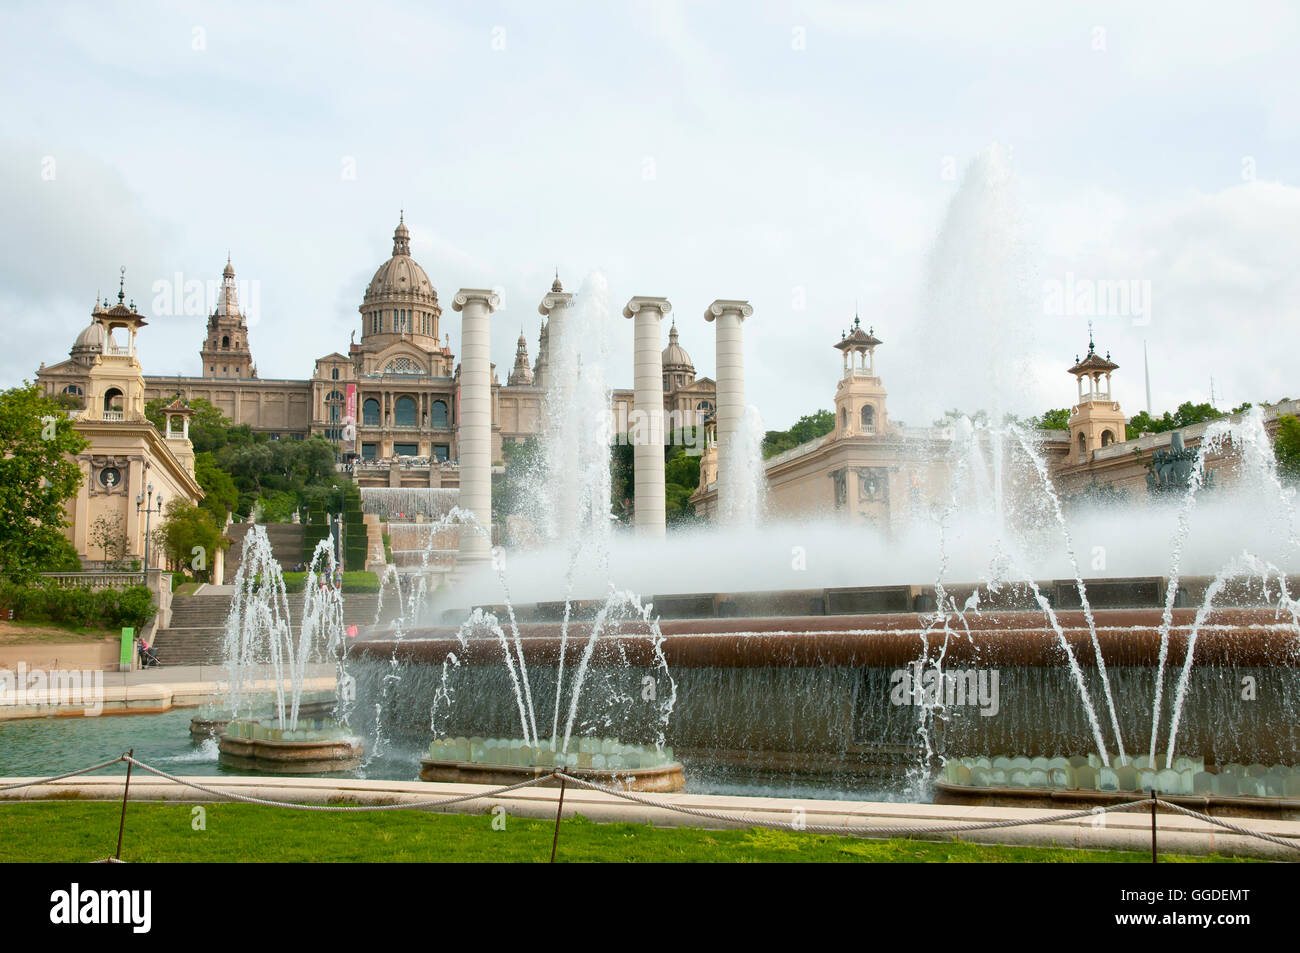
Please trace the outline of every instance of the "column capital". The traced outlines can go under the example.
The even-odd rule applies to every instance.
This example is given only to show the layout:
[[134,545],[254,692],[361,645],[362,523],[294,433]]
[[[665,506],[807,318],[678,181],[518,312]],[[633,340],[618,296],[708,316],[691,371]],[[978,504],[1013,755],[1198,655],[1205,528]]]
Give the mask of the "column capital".
[[742,321],[752,315],[753,310],[748,301],[741,300],[719,299],[709,305],[704,314],[705,321],[712,322],[716,318],[728,313],[737,313]]
[[661,297],[633,296],[623,308],[623,314],[625,318],[632,318],[643,309],[657,312],[659,319],[672,311],[672,306],[668,299]]
[[470,301],[482,301],[490,311],[495,311],[499,304],[500,300],[497,294],[489,289],[468,289],[462,288],[455,295],[453,301],[453,309],[459,313]]
[[552,311],[567,308],[573,300],[573,295],[565,292],[552,291],[547,293],[539,303],[538,312],[544,316],[549,316]]

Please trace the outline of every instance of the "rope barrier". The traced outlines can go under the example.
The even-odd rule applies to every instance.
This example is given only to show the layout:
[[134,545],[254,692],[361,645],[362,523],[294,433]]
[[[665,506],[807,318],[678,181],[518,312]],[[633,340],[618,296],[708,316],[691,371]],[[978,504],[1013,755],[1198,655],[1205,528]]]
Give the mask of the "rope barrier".
[[[1226,829],[1242,835],[1251,836],[1295,850],[1300,850],[1300,844],[1293,840],[1288,840],[1286,835],[1275,835],[1254,831],[1176,804],[1157,799],[1157,803],[1173,811]],[[1289,835],[1295,837],[1298,835]]]
[[[499,797],[552,780],[559,780],[640,805],[700,818],[755,827],[840,835],[899,837],[951,835],[1035,825],[1050,825],[1112,813],[1128,812],[1151,807],[1152,799],[1138,798],[1129,802],[1027,819],[1011,819],[978,823],[927,825],[906,827],[802,824],[795,820],[781,821],[744,812],[716,811],[676,804],[638,793],[607,786],[558,770],[513,784],[475,793],[446,798],[373,805],[338,805],[306,804],[262,798],[219,789],[174,775],[125,754],[94,765],[51,777],[20,782],[0,787],[0,792],[47,784],[94,772],[117,763],[127,763],[172,783],[222,799],[268,807],[332,813],[353,813],[398,810],[425,810]],[[1156,804],[1169,810],[1233,832],[1294,850],[1300,850],[1300,843],[1293,838],[1257,831],[1157,798]]]
[[223,791],[178,777],[128,757],[122,758],[141,768],[174,783],[218,797],[264,806],[323,812],[370,812],[392,810],[415,810],[435,808],[474,800],[497,797],[517,790],[536,785],[549,779],[554,775],[543,775],[508,786],[499,787],[488,791],[443,799],[374,805],[327,805],[303,804],[265,799]]
[[123,755],[93,766],[73,771],[53,777],[17,783],[0,787],[0,792],[49,783],[96,771],[108,766],[124,761],[127,756]]

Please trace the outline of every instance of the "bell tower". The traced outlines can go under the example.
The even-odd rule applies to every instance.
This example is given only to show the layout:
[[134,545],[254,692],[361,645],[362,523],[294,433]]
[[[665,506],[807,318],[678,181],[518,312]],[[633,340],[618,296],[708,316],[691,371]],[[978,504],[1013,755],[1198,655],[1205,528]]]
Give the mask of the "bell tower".
[[256,367],[252,362],[245,317],[240,311],[235,273],[229,258],[223,271],[220,294],[216,308],[208,320],[206,340],[201,352],[202,378],[227,378],[248,379],[257,377]]
[[88,373],[88,383],[83,417],[88,420],[117,422],[145,420],[144,405],[144,380],[136,349],[136,334],[148,321],[136,311],[133,300],[128,304],[124,295],[124,267],[121,276],[117,305],[110,305],[108,298],[92,314],[93,321],[103,329],[103,345]]
[[1096,353],[1092,334],[1090,329],[1088,352],[1082,360],[1077,359],[1068,372],[1077,377],[1077,403],[1072,407],[1069,419],[1072,459],[1079,463],[1086,463],[1095,449],[1126,441],[1126,418],[1111,393],[1111,373],[1120,367],[1109,359],[1109,352],[1104,358]]
[[843,353],[843,375],[837,386],[835,397],[835,410],[836,418],[833,439],[842,439],[848,437],[877,436],[889,432],[886,404],[887,393],[874,365],[874,349],[884,342],[874,336],[873,329],[862,332],[859,319],[856,315],[851,332],[842,332],[842,339],[833,346]]

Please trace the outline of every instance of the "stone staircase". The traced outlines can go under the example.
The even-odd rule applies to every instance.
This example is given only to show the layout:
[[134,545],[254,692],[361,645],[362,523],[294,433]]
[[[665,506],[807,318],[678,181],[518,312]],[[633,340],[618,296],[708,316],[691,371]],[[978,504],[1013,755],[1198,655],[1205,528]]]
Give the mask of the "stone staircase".
[[[301,561],[304,535],[303,524],[289,523],[270,523],[263,524],[275,558],[286,572]],[[233,523],[226,529],[226,535],[233,540],[225,558],[227,582],[232,582],[242,559],[244,539],[253,524],[247,523]]]
[[[200,593],[193,595],[173,597],[171,622],[168,627],[157,632],[153,643],[163,666],[220,664],[223,660],[224,625],[229,611],[232,594],[228,592]],[[378,600],[375,594],[344,594],[344,618],[346,624],[364,627],[374,623]],[[290,614],[293,624],[297,624],[303,596],[299,593],[289,595]]]

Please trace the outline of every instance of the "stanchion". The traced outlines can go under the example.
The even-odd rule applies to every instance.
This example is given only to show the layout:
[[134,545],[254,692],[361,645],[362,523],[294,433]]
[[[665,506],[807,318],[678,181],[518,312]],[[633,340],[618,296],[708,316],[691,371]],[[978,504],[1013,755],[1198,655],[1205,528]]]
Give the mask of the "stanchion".
[[[132,760],[127,760],[127,771],[125,780],[121,815],[120,819],[119,830],[115,860],[120,861],[120,857],[122,845],[126,811],[132,768]],[[129,750],[127,755],[128,759],[133,758],[133,748]]]
[[558,838],[562,813],[566,784],[566,779],[564,775],[560,775],[561,783],[553,839],[552,850],[550,859],[550,863],[554,863],[558,844]]
[[1151,822],[1151,842],[1152,864],[1158,863],[1157,846],[1157,796],[1156,791],[1153,787],[1150,792],[1151,798],[1150,806]]

